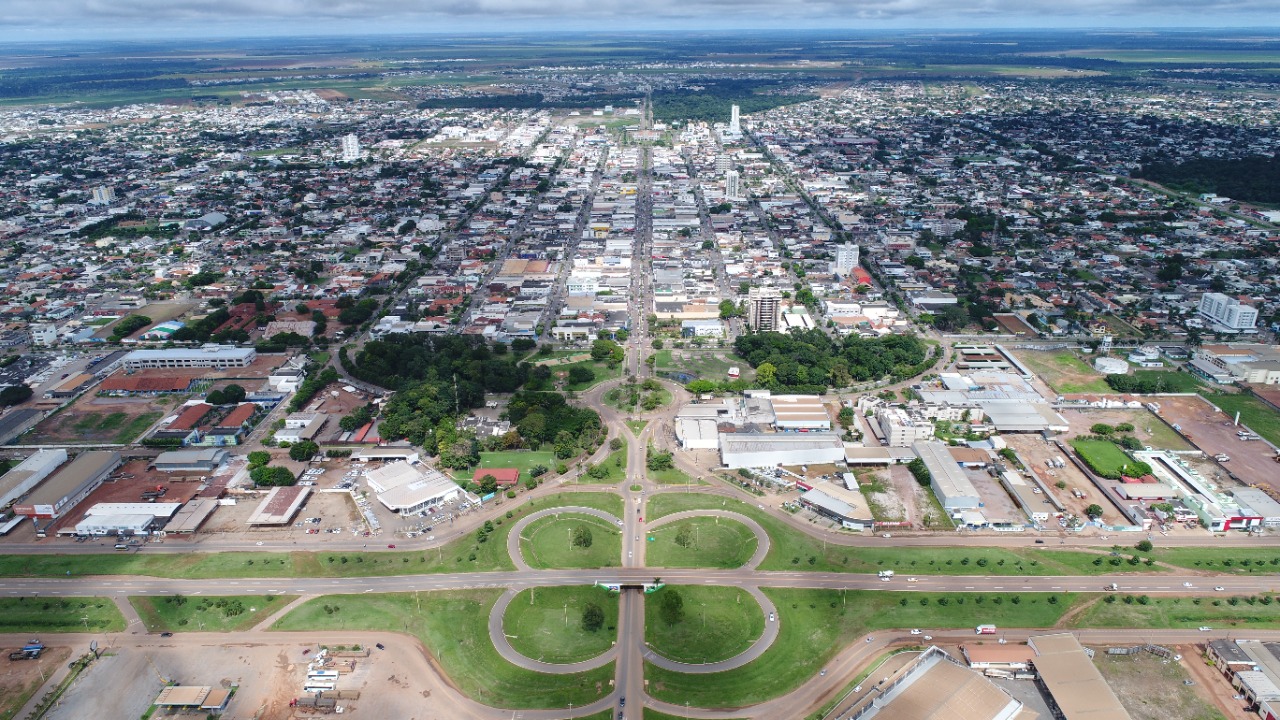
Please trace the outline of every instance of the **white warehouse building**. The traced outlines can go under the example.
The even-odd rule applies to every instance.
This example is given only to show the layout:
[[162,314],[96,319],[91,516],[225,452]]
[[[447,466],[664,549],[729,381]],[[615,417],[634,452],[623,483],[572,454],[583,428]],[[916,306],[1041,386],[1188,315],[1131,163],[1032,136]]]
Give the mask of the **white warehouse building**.
[[379,501],[388,509],[399,514],[412,514],[441,504],[458,497],[462,494],[462,489],[450,478],[436,469],[403,461],[387,464],[368,473],[365,478],[370,490],[377,494]]
[[982,505],[978,492],[949,451],[946,445],[940,442],[916,442],[911,448],[924,463],[932,477],[932,488],[947,513],[955,514],[963,510],[977,509]]
[[838,434],[830,432],[787,433],[719,433],[719,440],[722,463],[726,468],[752,468],[830,463],[843,465],[845,458],[845,447]]

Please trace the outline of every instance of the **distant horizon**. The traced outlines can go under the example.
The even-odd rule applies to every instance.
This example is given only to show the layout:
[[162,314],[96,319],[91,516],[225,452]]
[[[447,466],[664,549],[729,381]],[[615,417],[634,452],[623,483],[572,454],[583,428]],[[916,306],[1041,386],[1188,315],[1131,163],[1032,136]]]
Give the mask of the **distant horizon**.
[[[1115,24],[1098,24],[1095,15],[1088,24],[1070,24],[1074,17],[1060,17],[1061,24],[1004,24],[952,22],[914,23],[903,20],[863,21],[861,25],[834,26],[820,18],[786,27],[753,24],[706,26],[682,25],[699,20],[691,17],[666,21],[683,24],[679,27],[661,26],[662,20],[634,23],[625,18],[579,26],[567,24],[558,18],[524,18],[517,27],[484,28],[467,21],[448,27],[416,20],[407,24],[432,24],[436,27],[390,27],[383,21],[319,20],[297,26],[296,18],[281,16],[263,18],[269,22],[247,27],[236,21],[169,21],[140,28],[137,24],[99,25],[91,28],[65,24],[55,26],[17,26],[7,23],[0,31],[0,45],[125,42],[160,46],[202,38],[210,42],[231,42],[239,40],[362,38],[436,38],[453,36],[474,38],[595,35],[616,37],[627,34],[647,36],[761,34],[834,34],[869,35],[900,33],[927,33],[941,36],[992,33],[1133,34],[1200,33],[1255,34],[1265,41],[1280,41],[1280,23],[1269,13],[1266,26],[1234,15],[1221,24],[1153,23],[1149,17],[1126,25],[1120,17]],[[296,31],[286,31],[278,26],[282,22],[296,27]]]

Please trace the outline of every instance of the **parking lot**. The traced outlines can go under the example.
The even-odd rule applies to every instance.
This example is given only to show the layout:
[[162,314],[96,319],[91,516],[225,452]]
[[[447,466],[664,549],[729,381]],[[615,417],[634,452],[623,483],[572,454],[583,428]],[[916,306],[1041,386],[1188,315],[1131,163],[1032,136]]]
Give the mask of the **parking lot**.
[[[1234,418],[1221,411],[1216,411],[1209,402],[1199,397],[1161,397],[1159,414],[1170,423],[1178,426],[1183,436],[1197,448],[1211,457],[1221,452],[1231,459],[1222,463],[1217,471],[1244,484],[1265,483],[1280,491],[1280,474],[1276,473],[1280,466],[1272,459],[1276,454],[1267,443],[1262,441],[1241,441],[1237,434],[1245,428],[1234,425]],[[1208,472],[1207,477],[1213,477],[1215,472]]]
[[[1085,517],[1085,509],[1092,504],[1097,504],[1103,508],[1102,522],[1109,525],[1128,524],[1119,511],[1065,455],[1057,446],[1036,435],[1009,434],[1004,436],[1006,442],[1026,464],[1029,471],[1035,474],[1069,513],[1081,518]],[[1045,461],[1060,457],[1066,460],[1065,467],[1050,469]],[[1058,481],[1066,484],[1064,488],[1057,488]],[[1049,527],[1055,527],[1057,523],[1050,520]]]

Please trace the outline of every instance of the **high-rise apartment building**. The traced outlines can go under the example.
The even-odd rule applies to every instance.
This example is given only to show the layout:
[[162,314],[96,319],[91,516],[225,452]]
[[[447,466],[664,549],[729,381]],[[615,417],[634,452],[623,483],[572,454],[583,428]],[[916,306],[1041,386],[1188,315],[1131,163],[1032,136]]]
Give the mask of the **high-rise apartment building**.
[[859,264],[860,252],[859,245],[852,243],[848,243],[839,245],[835,247],[835,257],[831,267],[832,272],[838,275],[847,275]]
[[1199,314],[1214,321],[1215,330],[1226,332],[1242,332],[1254,330],[1258,319],[1258,311],[1252,307],[1241,303],[1237,300],[1221,293],[1206,293],[1201,299],[1199,306]]
[[725,194],[728,199],[739,199],[742,197],[741,192],[741,182],[739,172],[732,170],[725,172]]
[[360,159],[361,155],[361,147],[360,142],[357,136],[353,134],[348,134],[341,139],[342,160],[345,162],[352,162]]
[[116,195],[113,187],[107,186],[98,186],[93,188],[92,193],[92,203],[100,205],[108,205],[115,201]]
[[741,134],[740,119],[740,110],[738,105],[735,104],[731,106],[731,116],[728,131],[730,134],[737,135]]
[[777,331],[781,324],[781,291],[775,287],[751,287],[748,294],[748,304],[747,321],[750,328],[758,332]]

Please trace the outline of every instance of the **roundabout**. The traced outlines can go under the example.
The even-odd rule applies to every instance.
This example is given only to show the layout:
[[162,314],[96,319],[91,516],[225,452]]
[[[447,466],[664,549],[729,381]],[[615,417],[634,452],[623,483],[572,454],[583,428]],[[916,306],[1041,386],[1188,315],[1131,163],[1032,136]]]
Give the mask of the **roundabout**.
[[[505,592],[494,605],[490,613],[489,628],[490,636],[500,655],[512,664],[546,673],[559,674],[580,672],[605,666],[615,659],[618,615],[618,597],[594,586],[558,586]],[[600,624],[592,630],[587,618],[589,605],[600,610]]]

